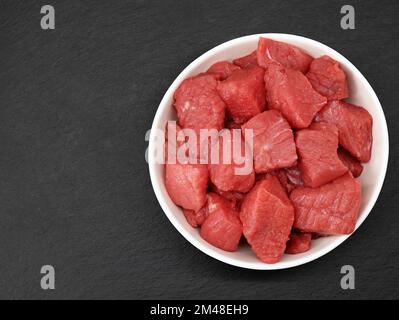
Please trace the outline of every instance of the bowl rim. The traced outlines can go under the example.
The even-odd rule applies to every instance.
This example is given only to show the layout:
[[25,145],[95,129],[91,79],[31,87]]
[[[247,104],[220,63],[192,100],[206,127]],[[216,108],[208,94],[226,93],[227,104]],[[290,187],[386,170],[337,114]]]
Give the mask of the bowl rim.
[[[376,94],[368,81],[358,69],[347,58],[337,51],[326,45],[318,41],[302,36],[284,33],[260,33],[239,37],[222,43],[202,54],[181,71],[172,83],[164,95],[158,107],[152,123],[148,149],[148,162],[151,182],[155,194],[165,214],[173,225],[185,239],[202,252],[222,262],[238,267],[255,270],[274,270],[292,268],[315,260],[330,252],[341,244],[355,232],[369,215],[377,200],[382,188],[385,178],[388,164],[389,152],[389,137],[386,119],[382,106]],[[182,226],[168,206],[165,200],[155,175],[155,167],[157,164],[152,156],[154,153],[155,143],[154,130],[159,122],[164,108],[168,107],[166,102],[178,86],[188,75],[195,67],[201,64],[218,52],[238,42],[244,42],[256,38],[269,36],[309,42],[327,52],[331,51],[338,56],[343,62],[364,84],[371,95],[373,102],[378,108],[379,117],[383,120],[383,132],[380,132],[386,143],[380,174],[376,182],[376,186],[367,204],[363,211],[363,215],[358,218],[354,232],[348,235],[339,235],[329,244],[315,252],[309,253],[293,261],[281,261],[275,264],[268,264],[260,262],[248,262],[230,257],[220,252],[222,250],[215,248],[209,248],[194,237]]]

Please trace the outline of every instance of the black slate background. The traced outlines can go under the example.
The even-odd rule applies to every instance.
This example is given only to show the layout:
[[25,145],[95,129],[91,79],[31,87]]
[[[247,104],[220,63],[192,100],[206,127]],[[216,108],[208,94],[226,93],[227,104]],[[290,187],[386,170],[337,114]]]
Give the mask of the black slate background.
[[[343,31],[339,26],[340,10],[345,1],[165,1],[0,1],[0,298],[47,299],[88,298],[157,299],[164,298],[225,299],[339,298],[399,298],[399,205],[397,199],[398,168],[399,72],[399,1],[347,1],[356,8],[356,30]],[[380,198],[368,219],[348,241],[321,259],[294,269],[271,272],[251,271],[228,266],[205,255],[189,244],[173,227],[163,213],[152,190],[144,154],[147,144],[144,139],[163,94],[182,69],[200,54],[221,43],[239,36],[263,32],[286,32],[310,37],[337,49],[356,65],[371,83],[380,99],[388,121],[391,143],[389,171]],[[43,291],[40,287],[40,269],[45,263],[56,267],[56,291]],[[43,31],[40,27],[40,6],[52,4],[56,11],[56,31]],[[356,291],[340,290],[340,266],[352,264],[356,270]]]

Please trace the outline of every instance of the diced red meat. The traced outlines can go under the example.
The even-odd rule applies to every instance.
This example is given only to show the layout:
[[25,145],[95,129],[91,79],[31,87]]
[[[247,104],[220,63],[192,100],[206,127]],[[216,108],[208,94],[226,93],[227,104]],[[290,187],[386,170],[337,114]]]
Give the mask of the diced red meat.
[[234,71],[231,76],[224,81],[220,82],[218,86],[218,91],[221,97],[224,101],[226,103],[228,112],[232,119],[237,123],[243,123],[264,110],[265,104],[264,74],[264,70],[256,65],[249,68]]
[[365,108],[341,101],[334,100],[329,102],[319,113],[316,117],[315,121],[323,121],[336,125],[339,131],[339,143],[342,146],[361,162],[368,162],[371,156],[372,138],[372,129],[373,119]]
[[[327,56],[315,59],[295,46],[260,37],[257,50],[232,62],[220,61],[212,65],[207,71],[184,80],[174,94],[174,106],[177,112],[178,124],[174,130],[170,125],[166,127],[166,155],[174,157],[165,163],[165,187],[172,201],[181,208],[187,221],[194,228],[200,227],[201,237],[218,248],[234,252],[244,237],[258,258],[266,263],[277,263],[285,253],[296,254],[305,252],[310,249],[312,239],[337,234],[351,234],[355,229],[361,203],[361,185],[355,178],[361,175],[363,168],[361,162],[370,161],[372,142],[372,118],[365,108],[341,101],[349,96],[348,81],[345,73],[338,62]],[[253,141],[244,141],[243,136],[248,139],[249,130],[253,133]],[[200,129],[213,129],[206,133]]]
[[[236,131],[236,138],[232,130],[224,130],[219,139],[219,159],[218,163],[211,163],[209,166],[210,178],[213,184],[221,191],[227,191],[248,192],[253,186],[255,179],[255,174],[253,169],[251,153],[245,155],[245,144],[241,137],[240,131]],[[224,157],[224,150],[223,143],[225,143],[226,147],[230,146],[230,152],[227,152]],[[240,139],[241,140],[241,150],[237,150],[240,145],[240,141],[235,144],[235,138]],[[236,158],[241,154],[241,159]],[[246,150],[250,150],[248,146]],[[214,153],[218,150],[214,149]],[[233,155],[236,153],[236,157]]]
[[[231,208],[236,215],[240,214],[239,213],[236,201],[236,199],[241,199],[245,196],[241,193],[241,198],[238,195],[239,193],[230,192],[231,197],[229,198],[221,195],[214,192],[210,192],[206,194],[206,201],[204,206],[198,211],[183,209],[183,212],[188,222],[191,226],[195,228],[202,225],[205,220],[209,215],[215,211],[225,208],[227,206]],[[226,192],[225,195],[229,194],[229,192]]]
[[359,161],[351,155],[344,149],[339,147],[338,151],[338,155],[343,164],[346,166],[355,178],[360,176],[363,170],[363,167]]
[[257,182],[255,186],[248,194],[245,198],[241,206],[240,217],[243,224],[243,233],[255,254],[265,263],[275,263],[279,261],[284,253],[294,219],[294,209],[278,179],[270,175],[266,175],[263,179]]
[[245,56],[238,58],[234,60],[233,61],[234,64],[242,68],[246,68],[258,64],[257,61],[257,52],[256,50],[251,53]]
[[245,136],[245,130],[252,130],[253,134],[253,152],[255,172],[258,173],[262,173],[269,172],[276,169],[293,166],[296,163],[297,157],[293,133],[288,123],[284,118],[279,111],[274,110],[270,110],[257,115],[244,124],[242,128]]
[[196,164],[165,164],[165,185],[170,197],[175,204],[187,209],[196,211],[200,210],[206,201],[206,193],[208,181],[208,170],[206,165]]
[[313,60],[310,66],[310,70],[307,74],[307,76],[314,89],[319,93],[324,96],[329,100],[339,100],[347,98],[349,95],[349,93],[346,74],[341,68],[338,62],[329,57],[325,55],[321,57]]
[[312,234],[310,233],[306,233],[292,232],[289,240],[286,247],[285,253],[290,254],[296,254],[303,253],[309,250],[311,246]]
[[234,71],[239,70],[240,70],[240,67],[231,63],[232,62],[224,61],[219,61],[214,64],[208,69],[206,73],[215,75],[218,80],[224,80],[230,76]]
[[360,209],[361,197],[361,190],[360,183],[352,177],[351,173],[348,173],[343,176],[333,181],[318,188],[301,187],[296,189],[290,194],[290,198],[295,208],[295,218],[294,227],[304,232],[311,232],[323,234],[351,234],[354,230]]
[[296,132],[296,145],[299,158],[298,166],[299,166],[305,186],[309,186],[315,188],[320,186],[344,174],[347,170],[346,166],[342,163],[337,154],[338,144],[338,131],[335,126],[327,123],[315,123],[307,129],[304,129]]
[[191,226],[195,228],[201,226],[205,219],[207,215],[207,207],[205,204],[205,206],[200,209],[200,210],[196,212],[194,210],[184,209],[183,207],[183,212],[185,217],[187,221]]
[[[209,212],[207,217],[201,227],[200,234],[202,238],[211,244],[221,249],[228,251],[236,251],[242,235],[242,225],[237,213],[231,206],[228,201],[213,193],[212,200],[208,200],[208,208]],[[211,204],[210,201],[214,201]]]
[[293,45],[260,37],[258,44],[257,55],[258,64],[263,67],[267,67],[271,63],[276,62],[280,64],[286,68],[294,69],[303,73],[307,72],[311,63],[313,59],[312,57]]
[[179,123],[183,128],[189,128],[197,130],[198,133],[200,129],[215,129],[219,130],[223,128],[224,124],[225,110],[225,104],[217,92],[217,87],[218,81],[211,75],[205,74],[201,74],[184,80],[175,92],[174,97],[175,100],[174,105],[177,111]]
[[287,69],[277,64],[273,63],[267,67],[265,74],[266,99],[268,104],[269,109],[274,109],[279,110],[288,121],[293,128],[304,128],[309,126],[317,112],[326,104],[327,99],[315,91],[306,77],[299,71],[291,69]]

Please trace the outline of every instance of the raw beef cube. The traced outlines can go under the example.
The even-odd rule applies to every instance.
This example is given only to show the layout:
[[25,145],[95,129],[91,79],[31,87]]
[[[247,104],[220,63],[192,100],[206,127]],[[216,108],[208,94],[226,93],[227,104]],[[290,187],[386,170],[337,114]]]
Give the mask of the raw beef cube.
[[242,68],[246,68],[258,64],[257,61],[257,52],[256,50],[251,53],[245,56],[238,58],[234,60],[233,61],[234,64]]
[[295,218],[294,227],[304,232],[312,232],[322,234],[349,234],[354,231],[360,208],[361,198],[361,188],[360,183],[353,178],[350,172],[333,181],[318,188],[299,187],[290,194],[290,198],[295,208]]
[[338,62],[329,57],[325,55],[312,61],[309,72],[308,71],[307,76],[314,89],[319,93],[324,96],[329,100],[339,100],[347,98],[349,96],[347,80],[345,72],[340,67]]
[[286,68],[294,69],[303,73],[306,73],[308,70],[313,58],[309,55],[305,53],[295,46],[289,44],[260,37],[258,43],[257,56],[258,64],[263,67],[267,67],[271,63],[276,62],[280,64]]
[[279,110],[288,121],[293,128],[304,128],[309,126],[317,112],[326,104],[327,99],[315,91],[306,77],[299,71],[291,69],[287,69],[277,64],[273,63],[267,67],[265,74],[266,99],[268,104],[269,109],[274,109]]
[[320,186],[344,174],[347,170],[346,166],[342,163],[337,154],[338,144],[338,131],[335,126],[327,123],[315,123],[307,129],[304,129],[296,132],[296,139],[295,139],[299,160],[298,166],[301,171],[303,180],[305,185],[315,188]]
[[265,263],[275,263],[279,261],[284,253],[294,219],[294,209],[278,179],[274,176],[266,175],[262,180],[258,181],[253,189],[246,196],[241,206],[240,217],[243,224],[243,233],[255,254]]
[[196,212],[194,210],[184,209],[183,207],[183,212],[185,217],[187,221],[191,226],[195,228],[201,226],[205,219],[207,215],[207,207],[205,204],[205,206],[200,209],[200,210]]
[[200,235],[205,240],[216,247],[228,251],[236,251],[242,235],[242,225],[237,212],[232,208],[228,201],[213,193],[212,198],[213,200],[208,199],[208,215],[201,227]]
[[224,61],[219,61],[214,64],[208,69],[206,73],[215,75],[218,80],[224,80],[230,76],[234,71],[239,70],[240,70],[240,67],[231,63],[232,62]]
[[208,181],[208,170],[206,165],[196,164],[165,164],[165,185],[170,197],[175,204],[187,209],[196,211],[200,210],[206,201],[206,193]]
[[293,166],[296,162],[297,158],[296,150],[293,133],[288,123],[284,118],[279,111],[274,110],[270,110],[257,115],[244,124],[242,128],[245,136],[245,130],[252,130],[253,134],[253,152],[255,172],[258,173],[262,173],[269,172],[276,169]]
[[200,129],[215,129],[220,130],[224,126],[225,108],[225,104],[218,94],[217,89],[218,81],[211,75],[205,74],[201,74],[197,76],[189,78],[183,81],[174,94],[174,105],[176,109],[179,123],[183,128],[189,128],[197,130],[198,133]]
[[371,156],[372,138],[372,127],[373,119],[365,108],[341,101],[331,101],[322,109],[316,117],[316,121],[323,121],[336,125],[339,131],[339,143],[342,146],[361,162],[368,162]]
[[226,206],[230,207],[237,216],[239,213],[235,201],[231,201],[213,192],[209,192],[211,193],[207,193],[206,198],[207,199],[205,204],[200,210],[196,212],[192,210],[183,209],[183,212],[188,222],[191,226],[195,228],[202,225],[205,220],[209,215],[215,211],[225,207]]
[[253,67],[234,71],[231,76],[224,81],[220,82],[218,86],[218,91],[221,97],[226,102],[228,113],[236,123],[243,123],[264,110],[265,104],[265,92],[263,76],[264,78],[264,70],[257,66],[251,66]]
[[[252,158],[251,153],[245,155],[245,144],[241,137],[241,132],[236,130],[236,137],[232,130],[223,130],[219,138],[219,150],[215,146],[213,152],[219,151],[219,160],[217,163],[210,163],[209,168],[210,178],[213,184],[221,191],[227,191],[248,192],[253,186],[255,179],[255,174],[253,168]],[[228,152],[224,156],[224,148],[223,144],[230,148],[230,152]],[[234,143],[235,139],[239,139],[238,143]],[[238,153],[236,157],[234,157],[234,153]],[[241,143],[241,150],[238,150]],[[238,159],[237,156],[241,156],[241,159]],[[247,145],[247,150],[250,150]]]
[[355,178],[360,176],[363,170],[363,167],[359,161],[351,155],[344,149],[339,147],[338,151],[338,155],[340,159],[343,163],[349,170]]
[[305,252],[309,250],[311,245],[312,235],[311,233],[306,233],[292,232],[289,241],[287,242],[287,246],[286,248],[285,253],[290,254],[297,254]]

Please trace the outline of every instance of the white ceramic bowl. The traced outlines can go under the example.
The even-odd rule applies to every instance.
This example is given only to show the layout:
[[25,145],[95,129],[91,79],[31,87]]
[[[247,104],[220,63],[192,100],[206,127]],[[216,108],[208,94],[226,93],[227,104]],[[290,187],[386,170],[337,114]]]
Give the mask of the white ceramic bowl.
[[[153,122],[152,129],[163,129],[168,120],[176,119],[176,115],[172,105],[174,92],[181,82],[188,77],[205,71],[214,63],[221,60],[230,60],[250,53],[257,47],[257,43],[260,36],[292,44],[297,46],[314,57],[326,54],[338,61],[347,74],[350,88],[350,102],[365,107],[373,118],[373,135],[372,156],[370,162],[364,165],[364,170],[360,178],[362,186],[362,200],[360,214],[356,225],[356,229],[361,225],[372,209],[376,201],[382,187],[387,167],[389,149],[387,125],[381,104],[369,83],[354,65],[338,52],[319,42],[300,36],[285,34],[258,34],[238,38],[224,43],[203,54],[184,69],[168,89],[159,106]],[[219,249],[209,244],[200,237],[198,230],[191,227],[186,221],[181,209],[172,202],[166,190],[164,180],[164,166],[155,162],[155,136],[152,132],[150,136],[148,154],[149,168],[152,184],[158,200],[163,210],[176,229],[192,244],[203,252],[216,259],[232,265],[245,268],[263,270],[282,269],[301,265],[316,259],[331,251],[347,239],[350,235],[341,235],[322,238],[312,241],[312,249],[305,253],[294,255],[284,255],[281,261],[275,264],[265,264],[258,259],[248,246],[242,245],[237,252],[227,252]]]

